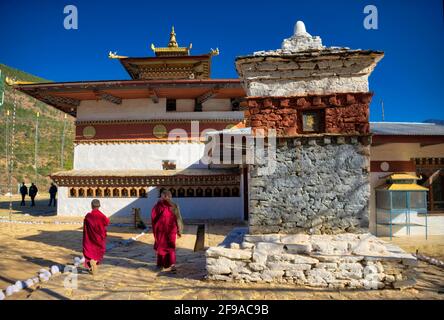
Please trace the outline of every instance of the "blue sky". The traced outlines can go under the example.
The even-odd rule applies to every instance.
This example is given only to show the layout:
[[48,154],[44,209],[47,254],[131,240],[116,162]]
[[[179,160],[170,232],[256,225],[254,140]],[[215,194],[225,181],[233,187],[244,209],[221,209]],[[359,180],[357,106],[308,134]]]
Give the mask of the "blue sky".
[[[291,36],[296,20],[303,20],[312,35],[319,35],[326,46],[346,46],[352,48],[383,50],[386,55],[370,78],[370,89],[375,92],[371,108],[371,121],[381,121],[380,99],[384,100],[386,121],[421,121],[431,118],[444,119],[444,54],[444,24],[442,0],[370,0],[252,1],[233,0],[215,1],[165,1],[109,0],[105,1],[61,0],[17,0],[0,2],[0,62],[33,74],[55,81],[106,80],[130,79],[118,61],[108,59],[107,55],[110,50],[129,56],[153,56],[149,47],[152,42],[157,46],[167,45],[171,25],[175,26],[179,45],[185,46],[193,42],[192,54],[206,53],[212,48],[219,47],[221,54],[213,59],[212,78],[235,78],[234,57],[260,50],[267,50],[279,48],[283,39]],[[68,4],[76,5],[79,12],[79,30],[64,30],[63,25],[64,16],[63,9]],[[379,17],[379,30],[366,30],[363,26],[364,15],[363,10],[367,4],[377,5]]]

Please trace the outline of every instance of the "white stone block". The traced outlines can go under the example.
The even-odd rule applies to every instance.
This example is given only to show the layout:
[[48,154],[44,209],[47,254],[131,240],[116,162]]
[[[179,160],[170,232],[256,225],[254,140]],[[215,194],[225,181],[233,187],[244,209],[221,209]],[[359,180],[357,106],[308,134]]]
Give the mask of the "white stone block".
[[10,296],[15,293],[15,289],[14,285],[11,285],[7,287],[6,290],[6,296]]
[[209,274],[214,275],[222,275],[231,274],[233,268],[236,268],[236,264],[235,262],[224,257],[221,257],[217,259],[207,259],[207,270]]
[[251,264],[250,262],[248,266],[252,269],[250,270],[257,271],[262,271],[266,268],[264,264],[255,262],[252,262]]
[[324,269],[316,268],[313,269],[308,271],[307,274],[307,275],[314,276],[318,276],[327,281],[330,281],[334,279],[333,273]]
[[365,276],[365,280],[372,281],[381,282],[385,280],[385,274],[379,273],[375,274],[368,274]]
[[261,264],[265,264],[268,258],[267,253],[261,252],[259,252],[255,251],[252,256],[252,258],[253,262]]
[[290,244],[286,244],[285,247],[287,248],[287,252],[290,253],[294,253],[299,254],[297,253],[307,254],[311,253],[311,252],[313,249],[311,243],[307,242],[308,243]]
[[51,271],[52,275],[56,275],[56,274],[60,273],[59,267],[55,265],[54,264],[51,268]]
[[20,280],[16,281],[16,283],[14,284],[15,288],[19,289],[17,290],[22,290],[24,287],[24,283],[21,281]]
[[269,256],[269,260],[272,261],[288,261],[297,264],[315,264],[319,263],[319,260],[311,257],[302,255],[294,254],[273,254]]
[[284,271],[282,270],[266,270],[262,272],[261,276],[264,281],[271,281],[275,280],[284,276]]
[[335,270],[338,268],[338,264],[337,263],[329,262],[322,262],[317,264],[316,263],[316,268],[326,269]]
[[233,249],[240,249],[240,245],[237,243],[234,242],[230,244],[230,248]]
[[305,234],[298,234],[294,235],[285,235],[281,236],[281,242],[284,244],[304,244],[309,243],[310,237],[309,235]]
[[300,270],[288,270],[284,272],[286,277],[296,278],[303,281],[306,281],[306,277],[304,273],[304,271]]
[[206,256],[209,257],[215,257],[213,258],[221,257],[225,257],[230,259],[241,260],[250,260],[252,257],[252,251],[250,250],[245,249],[241,250],[237,249],[232,249],[220,247],[210,247],[206,252]]
[[244,249],[252,249],[256,246],[255,245],[254,243],[244,241],[244,242],[241,243],[241,248]]
[[290,270],[303,271],[312,269],[310,264],[306,264],[300,263],[296,264],[288,262],[268,262],[266,266],[270,268],[270,270],[283,270],[285,271]]
[[232,274],[251,274],[252,272],[248,267],[247,268],[245,264],[243,265],[236,265],[236,266],[232,268]]
[[381,289],[385,287],[385,284],[381,282],[376,281],[362,280],[363,285],[365,289],[370,290],[374,290]]
[[334,274],[337,279],[347,280],[351,279],[356,280],[360,280],[363,278],[363,274],[362,271],[358,270],[349,270],[341,269],[343,270],[334,271]]
[[374,265],[367,265],[363,270],[364,277],[366,277],[370,274],[377,274],[378,272],[378,268]]
[[255,243],[260,242],[280,243],[281,243],[281,235],[279,234],[272,234],[256,235],[252,235],[246,234],[244,237],[244,241]]
[[385,245],[376,240],[372,238],[367,238],[358,243],[356,247],[352,251],[354,255],[371,256],[394,256],[387,249]]
[[331,241],[325,240],[327,241],[312,241],[313,251],[315,251],[321,254],[334,254],[338,255],[347,254],[349,253],[348,248],[348,242],[346,241],[335,241],[329,240]]
[[339,263],[338,266],[339,269],[347,270],[355,272],[362,272],[364,268],[361,263]]
[[256,244],[255,251],[256,252],[263,252],[269,254],[277,254],[284,253],[284,245],[282,244],[267,242],[259,242]]

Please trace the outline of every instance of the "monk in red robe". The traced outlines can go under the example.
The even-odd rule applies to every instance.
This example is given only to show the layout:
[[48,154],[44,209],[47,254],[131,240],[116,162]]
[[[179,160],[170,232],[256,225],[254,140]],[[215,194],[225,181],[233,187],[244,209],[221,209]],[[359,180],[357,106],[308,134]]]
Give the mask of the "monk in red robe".
[[110,222],[109,218],[107,217],[99,210],[100,206],[100,201],[97,199],[93,199],[91,203],[92,211],[85,216],[83,230],[83,254],[85,259],[84,266],[90,269],[90,270],[93,275],[97,273],[97,266],[103,259],[106,248],[106,235],[107,237],[106,228]]
[[163,268],[163,271],[167,271],[176,272],[175,263],[176,265],[176,235],[181,238],[181,231],[183,223],[181,222],[180,213],[178,207],[172,202],[171,198],[172,196],[170,191],[164,190],[161,194],[161,198],[153,208],[151,213],[152,227],[155,241],[154,244],[154,249],[157,254],[157,268]]

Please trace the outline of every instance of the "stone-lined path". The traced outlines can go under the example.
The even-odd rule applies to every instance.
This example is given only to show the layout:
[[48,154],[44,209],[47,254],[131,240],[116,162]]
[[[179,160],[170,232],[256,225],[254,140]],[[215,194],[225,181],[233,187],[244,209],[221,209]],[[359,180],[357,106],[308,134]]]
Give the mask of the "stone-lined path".
[[[205,273],[205,257],[203,251],[193,252],[196,226],[188,228],[183,238],[178,241],[178,274],[168,275],[155,270],[155,257],[152,249],[153,239],[151,234],[144,235],[136,242],[128,246],[117,246],[107,254],[99,274],[94,277],[82,271],[78,276],[78,290],[65,289],[64,284],[65,275],[56,276],[46,283],[40,283],[37,287],[25,290],[12,296],[7,299],[134,299],[295,299],[444,299],[444,295],[437,293],[444,280],[444,270],[420,262],[419,270],[421,274],[415,288],[401,291],[395,290],[369,291],[344,291],[306,288],[285,284],[229,283],[208,281],[204,279]],[[72,262],[72,258],[81,254],[81,231],[78,226],[68,225],[26,225],[14,226],[16,235],[5,243],[8,224],[0,224],[0,239],[3,251],[15,264],[0,265],[0,274],[5,274],[5,267],[12,268],[24,275],[11,280],[25,279],[35,274],[44,259],[61,263]],[[206,246],[215,245],[222,241],[225,235],[233,226],[211,225],[206,228]],[[109,232],[110,242],[123,240],[134,236],[139,232],[133,229],[112,227]],[[27,249],[28,264],[23,264],[23,257]]]

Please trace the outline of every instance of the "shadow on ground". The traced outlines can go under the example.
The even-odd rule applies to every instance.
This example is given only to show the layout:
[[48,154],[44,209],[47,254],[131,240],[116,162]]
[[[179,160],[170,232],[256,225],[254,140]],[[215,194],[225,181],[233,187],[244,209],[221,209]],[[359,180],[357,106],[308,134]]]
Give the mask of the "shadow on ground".
[[[25,206],[20,206],[21,200],[17,200],[15,196],[12,202],[12,209],[15,214],[23,214],[23,215],[27,214],[34,217],[39,217],[56,216],[56,207],[52,206],[48,206],[49,200],[47,199],[36,199],[35,202],[36,205],[33,207],[31,207],[31,202],[29,198],[25,201]],[[4,212],[9,210],[10,202],[4,200],[0,202],[0,209]]]
[[[156,264],[156,257],[152,244],[139,241],[133,242],[129,244],[123,244],[125,238],[107,235],[107,246],[113,246],[106,253],[102,265],[116,266],[133,269],[147,268],[157,273]],[[80,256],[82,252],[82,242],[83,232],[81,228],[78,230],[42,231],[39,234],[20,238],[19,240],[31,241],[45,244],[54,247],[61,247],[78,252]],[[189,248],[178,247],[176,251],[178,267],[182,270],[176,274],[161,273],[162,276],[196,279],[195,270],[191,270],[197,267],[201,272],[202,276],[198,276],[203,278],[203,272],[205,268],[205,256],[203,251],[197,252]],[[23,257],[24,259],[45,267],[49,267],[50,265],[57,264],[49,260],[39,259],[35,259],[31,257]],[[117,233],[129,228],[116,228],[111,228]],[[196,257],[200,265],[196,267]],[[192,259],[193,265],[189,265]]]

